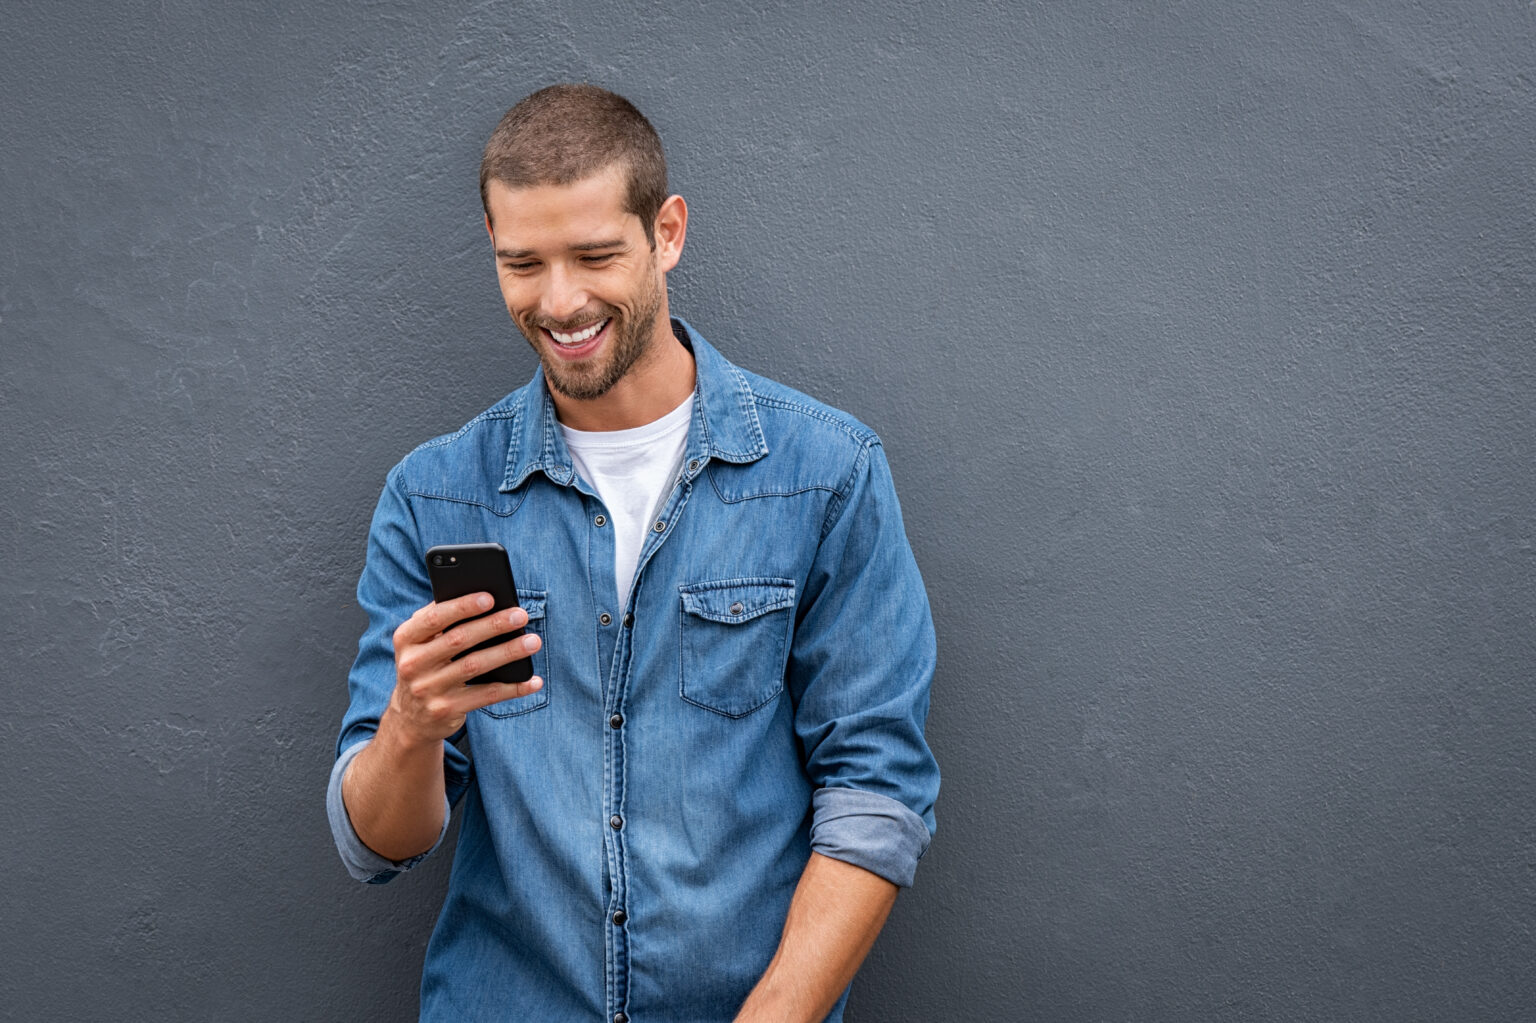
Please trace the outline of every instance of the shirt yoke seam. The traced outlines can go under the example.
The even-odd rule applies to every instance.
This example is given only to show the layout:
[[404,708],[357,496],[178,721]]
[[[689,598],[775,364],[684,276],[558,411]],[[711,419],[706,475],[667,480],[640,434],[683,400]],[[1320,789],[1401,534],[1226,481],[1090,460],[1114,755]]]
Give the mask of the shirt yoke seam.
[[835,493],[835,497],[830,501],[822,524],[819,541],[824,541],[836,520],[840,517],[853,490],[857,477],[864,472],[873,449],[881,444],[878,438],[870,435],[862,445],[851,469],[843,484]]
[[476,427],[489,422],[515,419],[520,413],[520,407],[506,408],[497,407],[482,412],[453,432],[439,436],[423,442],[414,449],[411,454],[427,449],[445,446],[461,439]]
[[757,404],[797,413],[816,419],[838,428],[855,441],[864,444],[877,439],[873,431],[861,424],[857,428],[848,422],[846,418],[814,407],[782,399],[765,396],[754,392],[753,397]]

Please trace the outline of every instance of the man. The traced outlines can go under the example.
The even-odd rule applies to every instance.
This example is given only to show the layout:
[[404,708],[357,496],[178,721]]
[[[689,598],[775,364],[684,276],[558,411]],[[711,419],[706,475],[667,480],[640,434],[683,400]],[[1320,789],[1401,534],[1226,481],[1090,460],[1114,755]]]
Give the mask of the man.
[[[840,1020],[848,985],[929,841],[939,774],[922,735],[935,652],[930,616],[878,438],[850,417],[732,365],[668,308],[665,274],[679,262],[688,223],[685,200],[667,192],[662,146],[650,124],[623,98],[590,86],[554,86],[531,95],[506,114],[486,146],[480,177],[485,216],[507,309],[540,358],[533,380],[453,434],[422,445],[391,471],[374,517],[358,597],[370,620],[354,668],[327,805],[340,851],[354,877],[380,883],[415,865],[441,841],[453,803],[465,803],[450,887],[428,948],[421,993],[424,1020]],[[432,603],[422,553],[433,544],[496,541],[509,551],[522,608],[487,616],[488,595]],[[490,667],[531,656],[536,677],[521,684],[464,684]],[[468,648],[526,625],[527,633],[457,659]]]

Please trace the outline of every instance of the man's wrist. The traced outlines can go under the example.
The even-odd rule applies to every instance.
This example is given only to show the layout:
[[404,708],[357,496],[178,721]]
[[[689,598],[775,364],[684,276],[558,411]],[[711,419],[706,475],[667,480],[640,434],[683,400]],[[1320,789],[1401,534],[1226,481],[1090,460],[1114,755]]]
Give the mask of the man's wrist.
[[769,974],[765,974],[737,1014],[732,1023],[814,1023],[814,1009],[809,1007],[804,998],[796,999],[794,991],[777,984]]
[[380,754],[393,761],[406,761],[431,755],[440,757],[442,740],[432,736],[424,736],[411,729],[401,713],[391,704],[382,712],[373,745],[381,747]]

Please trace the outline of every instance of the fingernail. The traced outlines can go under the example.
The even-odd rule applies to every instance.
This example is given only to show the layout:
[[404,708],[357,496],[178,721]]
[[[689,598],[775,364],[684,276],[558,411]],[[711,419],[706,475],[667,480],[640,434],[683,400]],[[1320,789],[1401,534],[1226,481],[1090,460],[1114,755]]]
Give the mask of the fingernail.
[[493,603],[492,597],[488,594],[482,594],[477,599],[476,603],[479,608],[484,609],[489,609]]
[[542,688],[543,684],[542,678],[535,676],[529,680],[530,691],[536,691]]

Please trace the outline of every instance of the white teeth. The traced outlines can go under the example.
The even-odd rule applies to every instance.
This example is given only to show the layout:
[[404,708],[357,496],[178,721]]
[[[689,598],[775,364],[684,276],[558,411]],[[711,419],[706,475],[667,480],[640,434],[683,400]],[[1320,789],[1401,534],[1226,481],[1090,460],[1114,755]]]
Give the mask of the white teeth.
[[575,345],[583,343],[593,337],[608,323],[606,319],[577,332],[568,334],[552,330],[548,331],[558,343],[565,345]]

